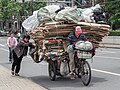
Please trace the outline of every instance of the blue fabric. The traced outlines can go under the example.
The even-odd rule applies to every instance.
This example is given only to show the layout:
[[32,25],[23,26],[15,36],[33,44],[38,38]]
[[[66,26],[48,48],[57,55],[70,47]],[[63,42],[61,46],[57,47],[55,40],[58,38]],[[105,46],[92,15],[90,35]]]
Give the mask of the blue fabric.
[[50,54],[50,57],[53,58],[57,55],[55,54]]

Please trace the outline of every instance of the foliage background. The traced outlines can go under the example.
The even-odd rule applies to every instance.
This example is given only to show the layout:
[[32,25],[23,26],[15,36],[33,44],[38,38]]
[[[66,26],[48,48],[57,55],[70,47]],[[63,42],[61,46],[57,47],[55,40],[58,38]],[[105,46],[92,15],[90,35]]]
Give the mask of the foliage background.
[[[23,18],[20,16],[27,16],[31,15],[31,11],[33,11],[37,10],[42,7],[46,5],[46,3],[36,2],[32,2],[32,4],[29,0],[29,2],[25,2],[21,3],[15,2],[17,0],[0,0],[0,20],[5,20],[3,21],[9,20],[13,18],[13,16],[18,19],[19,19]],[[119,29],[120,27],[120,0],[103,0],[106,2],[103,2],[103,8],[106,14],[106,20],[108,23],[109,24],[114,28],[112,29]],[[102,0],[98,0],[96,1],[100,1]],[[22,0],[24,1],[26,0]]]
[[109,34],[109,36],[120,36],[120,30],[111,30]]
[[13,16],[19,19],[22,18],[19,16],[25,16],[29,15],[31,11],[33,11],[37,10],[42,7],[46,5],[46,3],[40,3],[32,2],[32,4],[29,0],[29,2],[25,2],[21,3],[15,2],[17,0],[0,0],[0,20],[8,20],[13,18]]
[[120,0],[106,0],[105,4],[104,8],[105,6],[104,10],[105,8],[107,22],[113,26],[113,29],[119,29],[120,27]]

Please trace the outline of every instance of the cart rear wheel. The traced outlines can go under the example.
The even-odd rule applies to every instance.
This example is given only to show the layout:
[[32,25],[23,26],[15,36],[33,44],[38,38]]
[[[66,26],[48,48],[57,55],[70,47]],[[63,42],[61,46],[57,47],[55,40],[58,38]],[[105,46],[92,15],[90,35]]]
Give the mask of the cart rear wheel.
[[53,81],[55,81],[56,77],[56,71],[55,62],[53,61],[51,61],[50,60],[48,69],[49,73],[49,78]]

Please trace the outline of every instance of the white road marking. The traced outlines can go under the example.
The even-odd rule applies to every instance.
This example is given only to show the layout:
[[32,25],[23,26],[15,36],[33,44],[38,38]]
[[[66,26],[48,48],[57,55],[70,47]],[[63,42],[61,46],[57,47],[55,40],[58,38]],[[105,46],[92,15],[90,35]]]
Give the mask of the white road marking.
[[0,46],[5,47],[7,45],[0,44]]
[[112,75],[116,76],[120,76],[120,74],[111,72],[106,71],[102,70],[94,69],[90,69],[93,71],[99,72]]

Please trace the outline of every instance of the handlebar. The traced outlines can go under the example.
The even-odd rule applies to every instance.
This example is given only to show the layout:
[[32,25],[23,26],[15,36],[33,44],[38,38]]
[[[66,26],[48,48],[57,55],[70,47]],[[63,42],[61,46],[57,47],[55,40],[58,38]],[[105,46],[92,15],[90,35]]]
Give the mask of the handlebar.
[[93,50],[82,50],[74,48],[76,49],[73,50],[78,51],[85,52],[89,52]]

